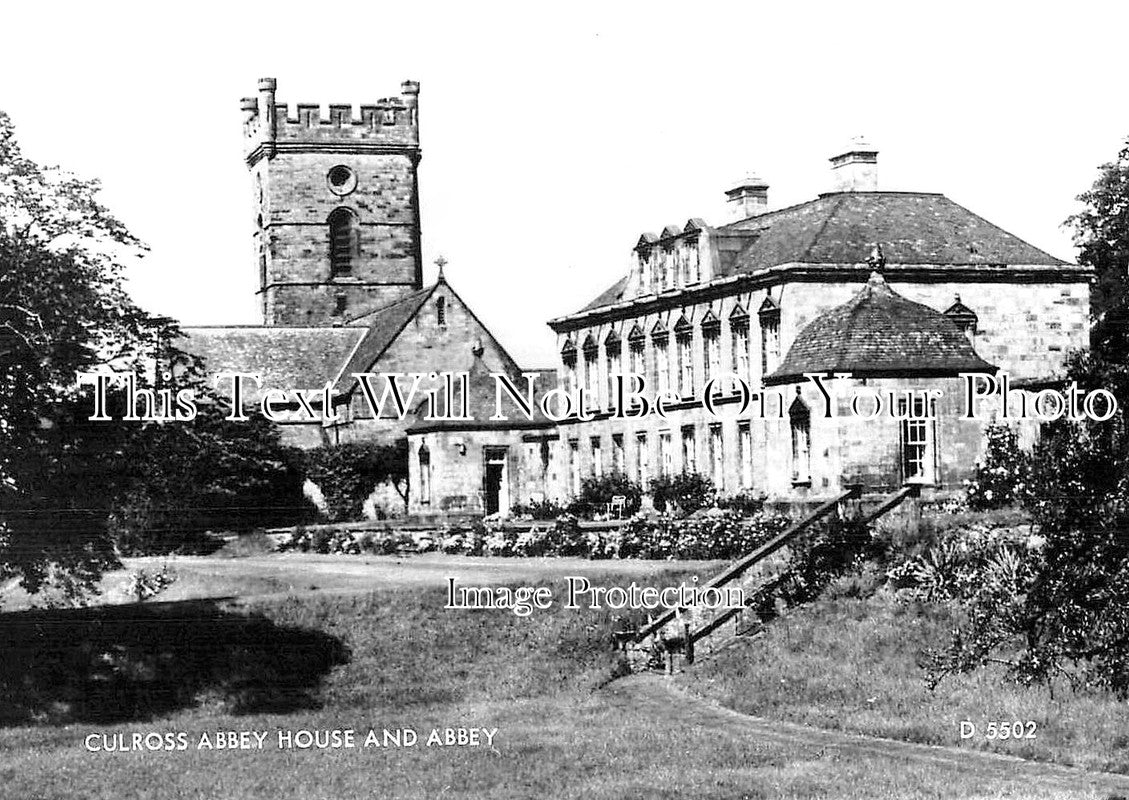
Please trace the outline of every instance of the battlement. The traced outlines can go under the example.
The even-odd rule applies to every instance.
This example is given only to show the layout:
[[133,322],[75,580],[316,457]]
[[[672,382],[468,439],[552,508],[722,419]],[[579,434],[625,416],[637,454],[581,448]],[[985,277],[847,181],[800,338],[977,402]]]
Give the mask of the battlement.
[[246,97],[241,100],[244,122],[245,154],[249,164],[276,151],[296,147],[305,150],[325,149],[335,151],[342,148],[377,149],[418,149],[418,99],[420,84],[414,81],[403,81],[400,96],[383,98],[375,103],[359,106],[359,117],[355,115],[351,104],[329,104],[327,118],[323,118],[321,104],[297,103],[293,117],[288,104],[276,102],[277,81],[271,77],[259,80],[258,97]]

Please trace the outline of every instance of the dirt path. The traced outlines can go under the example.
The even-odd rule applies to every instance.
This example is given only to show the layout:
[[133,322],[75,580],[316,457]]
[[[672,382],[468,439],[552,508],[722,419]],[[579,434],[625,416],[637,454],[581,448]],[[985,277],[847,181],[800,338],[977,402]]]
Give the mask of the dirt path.
[[797,724],[744,715],[687,692],[665,677],[640,673],[617,681],[602,690],[612,703],[620,703],[681,724],[705,727],[755,741],[767,741],[809,750],[832,752],[847,757],[854,755],[877,755],[903,760],[908,765],[930,764],[951,767],[965,774],[981,774],[987,777],[1029,781],[1038,788],[1054,790],[1090,790],[1112,796],[1129,796],[1129,776],[1106,773],[1094,773],[1052,764],[1029,761],[1005,755],[969,749],[919,744],[819,729]]

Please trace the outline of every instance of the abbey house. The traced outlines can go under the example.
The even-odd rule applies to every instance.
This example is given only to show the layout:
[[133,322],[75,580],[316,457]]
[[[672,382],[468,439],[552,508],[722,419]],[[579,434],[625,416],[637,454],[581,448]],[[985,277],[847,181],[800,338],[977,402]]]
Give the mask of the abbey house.
[[[1088,344],[1090,270],[1048,255],[938,193],[882,190],[877,148],[860,138],[831,154],[828,192],[796,206],[773,208],[766,181],[751,175],[726,188],[730,219],[711,224],[699,218],[630,237],[630,267],[583,308],[548,323],[557,336],[557,373],[540,377],[586,399],[564,420],[534,412],[496,420],[495,373],[523,386],[520,367],[440,273],[434,285],[422,285],[417,166],[420,160],[419,83],[404,82],[400,95],[361,106],[358,119],[347,105],[330,105],[326,120],[316,106],[279,103],[274,79],[262,79],[257,96],[243,99],[246,163],[251,179],[263,325],[189,328],[189,345],[213,371],[257,372],[268,386],[332,386],[333,422],[299,418],[283,423],[287,440],[300,445],[408,437],[411,515],[422,518],[505,512],[514,502],[575,497],[585,476],[617,471],[644,485],[656,474],[705,473],[723,495],[751,489],[779,499],[816,499],[856,482],[878,491],[915,481],[935,493],[955,488],[969,475],[982,448],[984,420],[963,420],[961,375],[1008,375],[1013,386],[1055,384],[1069,352]],[[447,373],[468,376],[453,402],[470,414],[435,419],[420,405],[404,418],[369,414],[355,373]],[[902,398],[894,412],[860,425],[848,411],[827,417],[810,374],[850,373],[844,397],[860,389]],[[665,396],[664,413],[634,417],[616,412],[616,376],[638,374]],[[739,403],[741,382],[754,394],[780,398],[779,414],[757,415]],[[710,380],[733,373],[720,383],[715,410],[706,409],[701,393]]]

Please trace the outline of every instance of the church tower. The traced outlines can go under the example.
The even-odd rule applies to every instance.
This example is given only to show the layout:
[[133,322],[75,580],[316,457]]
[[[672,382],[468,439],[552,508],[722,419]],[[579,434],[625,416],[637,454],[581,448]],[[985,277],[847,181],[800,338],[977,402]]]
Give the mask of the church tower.
[[329,105],[329,119],[323,121],[317,104],[297,104],[297,117],[289,117],[287,104],[275,102],[276,79],[261,78],[257,97],[243,98],[245,159],[253,180],[255,217],[255,240],[264,326],[333,325],[388,304],[422,287],[422,276],[417,168],[420,157],[418,130],[418,82],[404,81],[400,95],[360,107],[360,119],[353,117],[351,105]]

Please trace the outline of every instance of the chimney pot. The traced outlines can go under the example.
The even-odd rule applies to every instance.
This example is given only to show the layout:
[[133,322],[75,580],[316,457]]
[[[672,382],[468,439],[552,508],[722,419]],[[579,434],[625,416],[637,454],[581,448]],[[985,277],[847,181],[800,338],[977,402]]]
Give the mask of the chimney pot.
[[769,185],[764,180],[753,173],[747,173],[744,177],[737,181],[725,192],[730,212],[731,221],[739,221],[765,213],[768,206],[768,193]]
[[833,192],[878,191],[877,164],[878,150],[861,136],[857,136],[838,154],[830,158],[834,180]]

